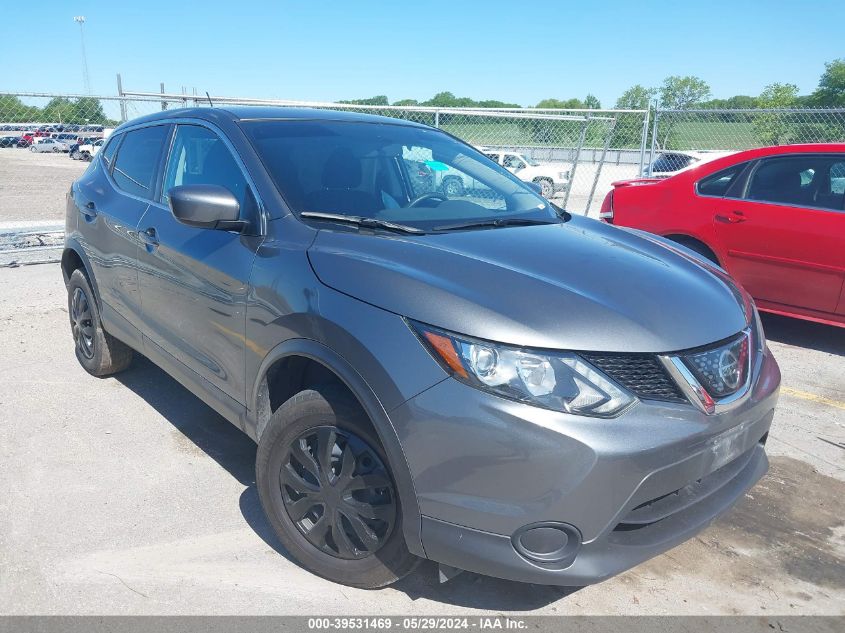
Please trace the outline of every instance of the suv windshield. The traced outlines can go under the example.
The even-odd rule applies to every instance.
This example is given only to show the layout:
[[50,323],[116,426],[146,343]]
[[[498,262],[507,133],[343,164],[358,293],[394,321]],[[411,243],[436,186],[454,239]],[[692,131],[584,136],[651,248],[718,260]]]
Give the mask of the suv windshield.
[[243,127],[282,194],[295,213],[312,212],[339,214],[392,222],[426,230],[462,223],[513,218],[553,221],[560,220],[554,208],[514,176],[476,150],[439,131],[399,124],[308,120],[296,121],[244,121]]

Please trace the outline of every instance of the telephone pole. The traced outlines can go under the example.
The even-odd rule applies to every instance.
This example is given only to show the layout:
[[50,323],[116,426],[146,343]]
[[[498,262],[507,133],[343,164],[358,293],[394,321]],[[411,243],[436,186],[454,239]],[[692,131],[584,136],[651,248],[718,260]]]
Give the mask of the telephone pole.
[[85,16],[74,16],[73,21],[79,24],[80,30],[80,35],[82,58],[82,64],[84,88],[86,94],[91,95],[91,88],[88,68],[84,34],[84,30]]

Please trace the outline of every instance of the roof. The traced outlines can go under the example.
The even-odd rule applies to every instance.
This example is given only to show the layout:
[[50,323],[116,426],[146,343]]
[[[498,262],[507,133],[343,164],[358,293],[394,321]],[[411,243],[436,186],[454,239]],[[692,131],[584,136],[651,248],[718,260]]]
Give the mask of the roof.
[[213,122],[225,118],[236,121],[273,119],[278,120],[305,120],[346,121],[368,123],[382,123],[399,124],[417,127],[428,127],[418,123],[391,117],[340,110],[310,108],[228,105],[169,109],[133,119],[119,127],[141,123],[181,118],[194,118]]

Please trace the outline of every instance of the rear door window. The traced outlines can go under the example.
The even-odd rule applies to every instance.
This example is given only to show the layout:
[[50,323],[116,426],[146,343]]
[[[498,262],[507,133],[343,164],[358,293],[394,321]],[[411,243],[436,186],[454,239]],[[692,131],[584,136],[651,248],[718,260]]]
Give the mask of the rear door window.
[[170,127],[162,125],[147,127],[127,132],[114,161],[112,177],[119,188],[126,192],[143,198],[152,199],[152,192],[162,149]]

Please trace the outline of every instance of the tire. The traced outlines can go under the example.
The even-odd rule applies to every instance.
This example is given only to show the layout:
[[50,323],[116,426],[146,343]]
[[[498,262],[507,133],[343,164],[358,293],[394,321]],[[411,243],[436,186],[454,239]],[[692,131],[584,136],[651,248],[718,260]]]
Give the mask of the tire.
[[68,280],[68,311],[76,357],[84,369],[93,376],[101,377],[117,373],[125,369],[130,365],[133,355],[132,349],[106,332],[103,328],[97,305],[88,280],[81,269],[75,269]]
[[459,197],[464,195],[465,189],[461,180],[457,178],[452,177],[445,180],[442,185],[443,191],[448,197]]
[[553,196],[554,192],[554,186],[553,181],[547,178],[537,178],[533,181],[537,184],[541,186],[541,194],[544,198],[549,199]]
[[[408,551],[401,530],[401,506],[384,451],[366,414],[351,394],[332,385],[318,390],[305,390],[292,397],[275,411],[259,442],[256,460],[256,481],[262,506],[274,531],[284,547],[303,567],[324,578],[348,586],[371,589],[392,584],[412,571],[420,560]],[[353,491],[348,486],[364,486]],[[332,446],[331,455],[323,449]]]
[[70,153],[70,158],[73,160],[79,160],[81,156],[79,152],[78,151],[74,151]]
[[37,150],[35,146],[33,145],[29,147],[31,152],[36,152]]

